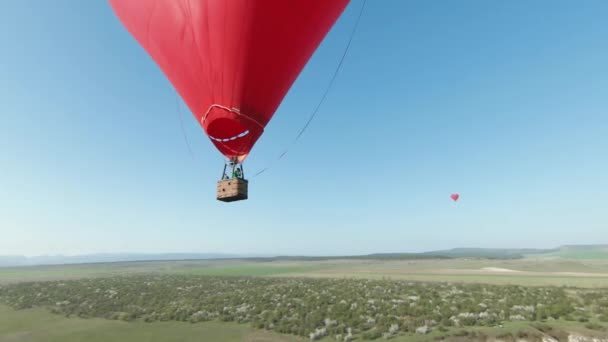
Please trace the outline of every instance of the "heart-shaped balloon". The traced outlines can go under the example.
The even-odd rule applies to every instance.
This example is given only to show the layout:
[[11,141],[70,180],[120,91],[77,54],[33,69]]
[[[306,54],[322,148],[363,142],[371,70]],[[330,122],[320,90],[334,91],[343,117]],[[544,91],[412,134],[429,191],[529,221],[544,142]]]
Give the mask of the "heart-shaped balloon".
[[457,201],[459,198],[459,194],[455,193],[456,194],[451,194],[451,196],[450,196],[453,201]]

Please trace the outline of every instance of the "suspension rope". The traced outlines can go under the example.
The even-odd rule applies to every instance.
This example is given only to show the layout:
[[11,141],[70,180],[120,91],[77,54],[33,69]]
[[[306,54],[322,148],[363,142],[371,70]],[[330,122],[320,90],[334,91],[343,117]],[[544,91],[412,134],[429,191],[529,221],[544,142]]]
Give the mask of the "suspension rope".
[[179,119],[181,131],[190,155],[193,160],[195,160],[195,157],[193,151],[192,151],[190,143],[186,133],[185,130],[179,103],[179,96],[176,91],[176,112]]
[[[367,0],[363,0],[363,3],[360,10],[356,21],[351,33],[347,44],[339,62],[327,87],[320,100],[305,124],[300,131],[289,147],[286,147],[284,151],[279,155],[275,162],[277,162],[283,158],[287,153],[291,147],[297,143],[300,138],[309,126],[312,121],[315,117],[330,91],[339,72],[342,66],[351,44],[361,19]],[[252,178],[254,178],[260,175],[272,167],[273,164],[272,161],[270,165],[262,169],[253,175]]]

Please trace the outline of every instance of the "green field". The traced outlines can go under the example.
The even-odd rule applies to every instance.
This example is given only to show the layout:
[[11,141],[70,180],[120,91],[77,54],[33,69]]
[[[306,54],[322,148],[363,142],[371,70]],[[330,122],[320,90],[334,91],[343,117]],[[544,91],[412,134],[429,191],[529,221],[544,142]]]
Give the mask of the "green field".
[[608,287],[608,260],[597,259],[528,258],[517,260],[455,259],[439,260],[343,260],[309,261],[282,261],[258,262],[243,260],[136,262],[50,266],[41,266],[0,268],[0,284],[28,281],[40,281],[141,274],[179,274],[229,276],[289,276],[326,278],[330,277],[345,278],[364,278],[377,279],[386,278],[404,280],[501,284],[515,284],[533,286],[545,286]]
[[544,286],[567,286],[587,288],[604,288],[608,287],[608,277],[572,277],[533,275],[523,276],[498,275],[492,274],[485,275],[469,274],[460,274],[456,275],[446,274],[413,273],[401,274],[385,274],[369,273],[361,272],[363,273],[351,274],[311,273],[294,274],[291,276],[296,276],[318,278],[344,278],[367,279],[381,279],[406,280],[428,282],[442,282],[482,284],[505,285]]
[[125,322],[95,318],[91,319],[68,318],[58,315],[54,315],[43,309],[14,310],[5,306],[0,306],[0,342],[74,342],[79,341],[100,342],[115,341],[152,342],[181,341],[186,342],[193,341],[213,341],[238,342],[242,341],[259,342],[279,342],[301,340],[261,330],[255,330],[246,325],[221,322],[209,322],[194,324],[179,322],[157,322],[153,323],[137,322]]
[[0,268],[0,284],[29,281],[36,281],[59,280],[141,274],[181,274],[204,275],[266,276],[283,274],[312,272],[320,270],[324,267],[317,263],[278,262],[274,263],[266,262],[259,262],[223,260],[219,261],[178,261],[156,262],[133,262],[67,265],[12,267]]
[[542,256],[549,257],[557,257],[569,259],[582,260],[608,260],[608,247],[603,249],[587,250],[563,249],[553,253],[547,253]]

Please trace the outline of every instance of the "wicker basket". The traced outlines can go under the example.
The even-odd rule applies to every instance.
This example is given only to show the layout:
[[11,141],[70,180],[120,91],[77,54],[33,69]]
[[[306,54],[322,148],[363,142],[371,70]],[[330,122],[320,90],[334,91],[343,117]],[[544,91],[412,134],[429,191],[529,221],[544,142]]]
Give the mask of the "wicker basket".
[[238,178],[231,179],[218,181],[217,188],[217,200],[227,202],[242,200],[246,200],[248,197],[248,181],[244,179]]

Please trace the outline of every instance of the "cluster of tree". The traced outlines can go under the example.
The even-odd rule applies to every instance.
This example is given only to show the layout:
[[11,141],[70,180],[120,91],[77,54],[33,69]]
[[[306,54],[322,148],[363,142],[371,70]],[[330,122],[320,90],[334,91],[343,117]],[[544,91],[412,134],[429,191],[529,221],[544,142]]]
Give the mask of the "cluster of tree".
[[567,319],[587,322],[593,314],[599,317],[606,314],[608,290],[587,290],[579,292],[574,290],[554,287],[535,287],[413,282],[386,280],[219,277],[181,275],[138,275],[134,276],[16,284],[0,287],[0,301],[17,308],[48,307],[54,312],[68,316],[91,317],[125,320],[164,321],[171,320],[195,322],[214,320],[248,323],[258,328],[319,339],[329,335],[346,342],[356,337],[365,339],[388,338],[406,333],[424,334],[434,329],[445,331],[448,327],[491,326],[514,320],[539,321],[550,319]]

